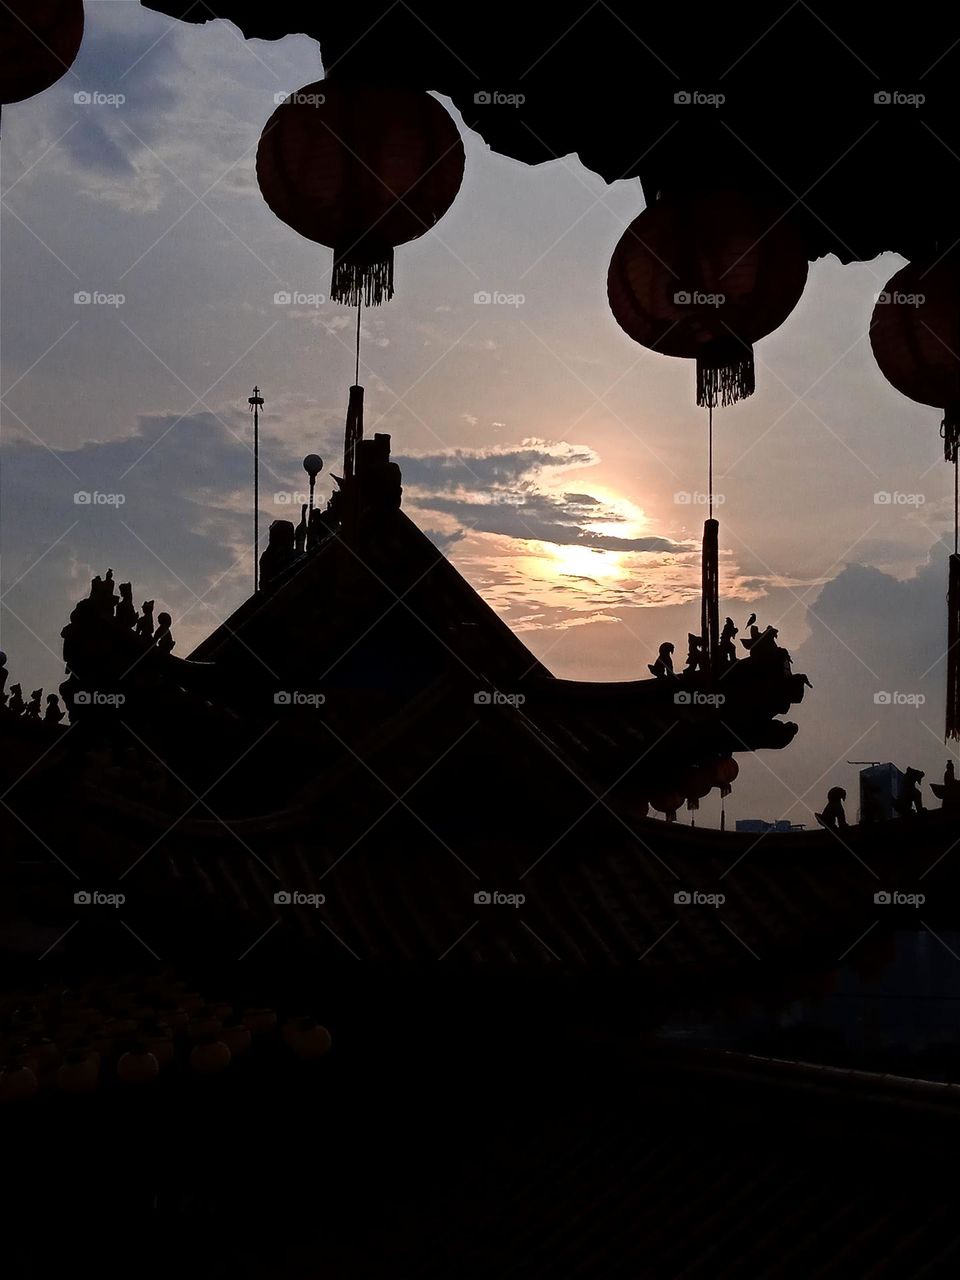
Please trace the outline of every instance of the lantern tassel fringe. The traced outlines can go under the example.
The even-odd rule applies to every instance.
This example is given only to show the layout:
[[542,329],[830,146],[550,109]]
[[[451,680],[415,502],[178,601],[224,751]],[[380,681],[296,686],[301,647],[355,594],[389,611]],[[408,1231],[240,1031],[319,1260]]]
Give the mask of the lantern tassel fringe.
[[949,560],[947,680],[945,722],[945,740],[960,740],[960,555],[952,554]]
[[394,256],[392,248],[384,257],[373,261],[356,261],[345,255],[335,254],[331,287],[331,300],[355,307],[362,301],[367,306],[376,306],[392,298],[394,291]]
[[755,366],[752,348],[748,346],[742,353],[721,363],[716,363],[703,356],[697,358],[697,405],[703,407],[726,407],[746,398],[753,394],[755,389]]

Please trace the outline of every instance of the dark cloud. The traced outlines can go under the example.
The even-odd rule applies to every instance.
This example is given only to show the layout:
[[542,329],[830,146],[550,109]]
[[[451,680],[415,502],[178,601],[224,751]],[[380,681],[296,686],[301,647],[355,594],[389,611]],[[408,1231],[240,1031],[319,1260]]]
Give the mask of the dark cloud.
[[583,516],[578,506],[570,507],[561,498],[530,491],[519,500],[506,500],[498,502],[472,502],[466,499],[418,496],[416,500],[418,507],[455,517],[464,526],[477,532],[495,534],[514,539],[530,539],[562,545],[579,545],[606,551],[645,552],[677,552],[690,548],[661,537],[628,538],[605,534],[583,528],[578,522]]
[[440,551],[447,554],[454,545],[464,539],[466,535],[464,529],[457,529],[451,532],[444,532],[426,528],[422,531]]
[[412,487],[422,487],[433,493],[441,493],[509,488],[523,481],[530,481],[548,471],[594,466],[599,460],[594,451],[586,447],[532,440],[514,448],[478,450],[461,449],[439,454],[396,457],[403,470],[405,484]]
[[461,528],[520,540],[529,539],[564,545],[581,545],[601,551],[647,552],[672,552],[690,549],[663,537],[626,538],[585,527],[606,522],[619,523],[623,517],[595,496],[584,492],[551,493],[541,485],[553,473],[597,465],[599,458],[589,447],[531,439],[516,447],[469,450],[398,458],[406,486],[419,508],[456,518]]

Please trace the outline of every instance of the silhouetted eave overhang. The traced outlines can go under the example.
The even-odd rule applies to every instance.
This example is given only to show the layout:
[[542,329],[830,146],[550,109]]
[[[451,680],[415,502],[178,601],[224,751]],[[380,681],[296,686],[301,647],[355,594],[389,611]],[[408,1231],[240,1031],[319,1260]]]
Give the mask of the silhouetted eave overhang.
[[[608,181],[637,175],[649,202],[662,187],[679,185],[764,187],[779,193],[806,229],[811,259],[831,252],[844,261],[870,259],[886,249],[914,257],[955,240],[954,190],[960,146],[960,117],[955,108],[960,28],[959,12],[922,0],[888,20],[862,0],[821,12],[811,4],[643,5],[617,0],[591,6],[575,0],[525,6],[494,0],[480,9],[427,0],[413,7],[384,0],[362,0],[347,6],[279,0],[268,6],[241,0],[151,0],[147,7],[198,24],[219,16],[234,22],[248,38],[276,39],[293,32],[317,38],[327,75],[414,85],[450,96],[465,120],[495,150],[531,165],[573,155]],[[923,95],[919,107],[878,104],[876,95],[896,91]],[[719,106],[676,103],[675,95],[693,91],[724,96]],[[476,101],[476,94],[523,94],[523,103]]]

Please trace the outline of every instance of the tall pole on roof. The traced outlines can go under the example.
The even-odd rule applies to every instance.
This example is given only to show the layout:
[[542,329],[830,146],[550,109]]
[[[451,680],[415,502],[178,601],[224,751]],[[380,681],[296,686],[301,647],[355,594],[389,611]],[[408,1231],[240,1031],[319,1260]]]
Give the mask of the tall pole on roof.
[[259,411],[265,404],[260,392],[259,386],[254,386],[253,394],[247,399],[254,416],[254,540],[253,546],[254,558],[254,592],[258,592],[259,584]]

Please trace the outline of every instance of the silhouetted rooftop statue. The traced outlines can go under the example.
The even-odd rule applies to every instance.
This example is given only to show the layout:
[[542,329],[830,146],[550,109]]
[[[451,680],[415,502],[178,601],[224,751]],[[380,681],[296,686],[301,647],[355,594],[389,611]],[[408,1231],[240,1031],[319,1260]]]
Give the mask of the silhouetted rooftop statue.
[[113,570],[108,568],[104,579],[98,575],[92,580],[90,596],[93,606],[101,616],[108,617],[113,616],[116,599],[114,592]]
[[23,714],[25,710],[25,705],[22,694],[22,688],[20,683],[15,683],[11,687],[7,708],[12,715],[19,716]]
[[25,709],[25,715],[30,719],[39,720],[41,716],[41,703],[43,690],[40,688],[32,691],[30,699]]
[[659,647],[657,660],[652,664],[648,664],[648,668],[653,675],[659,679],[674,677],[673,658],[675,647],[671,642],[664,642]]
[[688,652],[684,668],[685,673],[693,673],[700,669],[702,664],[702,642],[701,637],[693,633],[688,633]]
[[47,696],[46,703],[46,708],[43,719],[45,723],[54,725],[58,724],[63,720],[65,713],[60,707],[57,694],[52,693]]
[[750,636],[741,640],[742,646],[747,649],[751,657],[762,656],[770,652],[779,633],[777,629],[769,625],[761,632],[755,624],[750,624]]
[[325,509],[315,508],[310,515],[307,540],[307,550],[311,551],[316,549],[325,538],[340,527],[340,513],[342,505],[342,494],[335,491],[330,497]]
[[827,804],[822,812],[815,814],[818,823],[829,830],[838,831],[846,828],[848,826],[843,805],[847,798],[845,789],[838,787],[833,787],[828,791]]
[[152,639],[154,632],[154,612],[155,600],[147,600],[143,602],[141,615],[137,621],[135,630],[137,635],[147,639]]
[[919,785],[924,776],[924,772],[913,768],[909,768],[905,771],[903,786],[899,795],[893,801],[894,807],[901,816],[910,816],[914,811],[918,814],[923,812],[923,806],[921,793]]
[[137,623],[137,611],[133,602],[132,583],[119,583],[119,599],[116,606],[115,617],[118,623],[124,627],[131,628]]
[[734,643],[738,630],[731,618],[727,616],[720,636],[719,647],[719,658],[721,669],[727,668],[737,661],[737,657]]
[[291,564],[295,556],[295,529],[292,521],[277,519],[270,524],[268,545],[260,557],[260,587],[267,587]]
[[942,784],[931,783],[931,789],[936,797],[941,800],[943,809],[955,812],[960,811],[960,783],[956,780],[954,761],[948,760],[945,767]]
[[361,503],[363,508],[383,511],[400,509],[402,500],[402,478],[399,466],[390,460],[390,435],[383,433],[376,433],[373,438],[360,441],[358,461]]
[[161,653],[168,656],[176,645],[171,634],[171,626],[172,620],[169,613],[161,612],[157,617],[158,627],[154,637],[154,642]]

